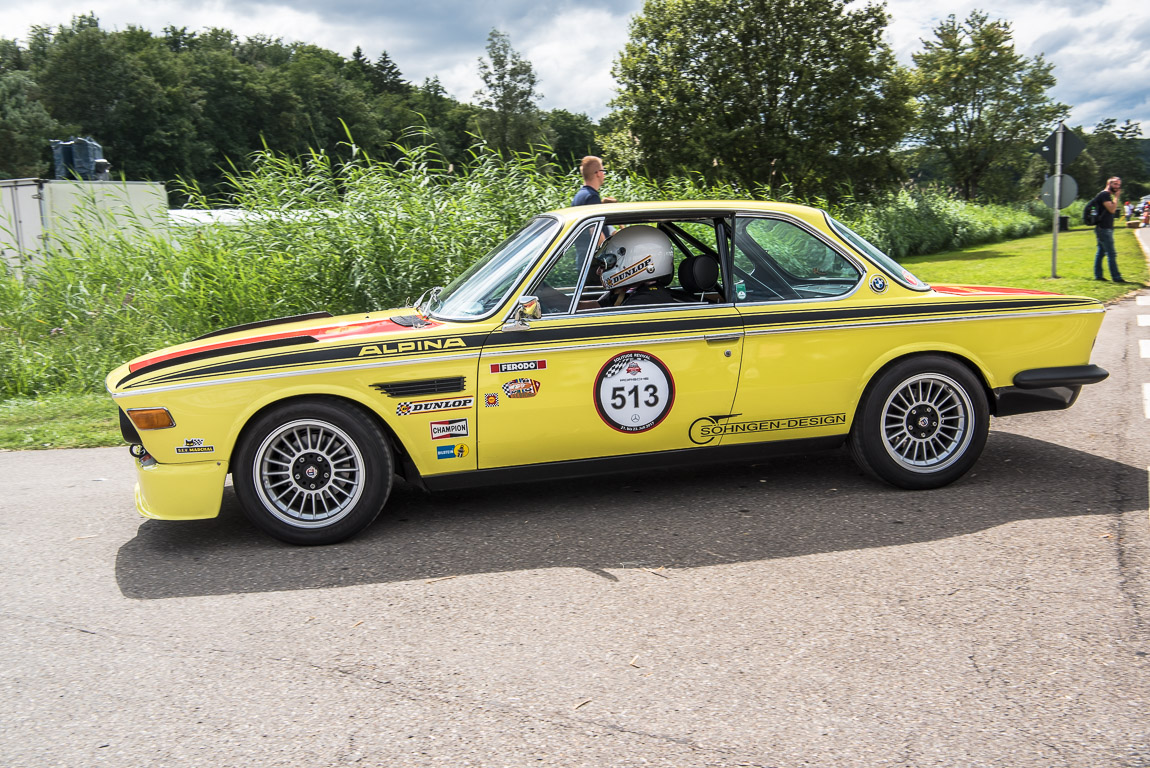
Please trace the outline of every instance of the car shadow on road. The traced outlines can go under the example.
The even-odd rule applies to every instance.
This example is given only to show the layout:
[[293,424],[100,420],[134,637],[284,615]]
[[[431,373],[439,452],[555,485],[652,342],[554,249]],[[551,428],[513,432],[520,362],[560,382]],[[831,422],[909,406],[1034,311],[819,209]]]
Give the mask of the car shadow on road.
[[972,533],[1014,521],[1130,511],[1148,508],[1146,472],[1114,461],[1023,436],[994,432],[975,471],[951,486],[928,492],[904,492],[865,478],[844,453],[836,452],[774,459],[761,464],[668,471],[434,494],[430,496],[400,482],[380,519],[356,539],[335,546],[307,548],[284,545],[255,531],[244,519],[229,487],[219,519],[178,523],[146,521],[117,554],[116,577],[124,596],[145,599],[308,589],[432,579],[470,574],[564,567],[585,568],[606,579],[616,579],[611,570],[639,567],[687,568],[924,542]]

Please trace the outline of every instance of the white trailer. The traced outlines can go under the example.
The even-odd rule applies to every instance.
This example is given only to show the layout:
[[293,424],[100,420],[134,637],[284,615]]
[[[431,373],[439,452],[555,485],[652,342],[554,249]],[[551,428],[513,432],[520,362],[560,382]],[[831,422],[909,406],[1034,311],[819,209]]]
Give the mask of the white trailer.
[[42,259],[45,247],[52,238],[64,238],[81,232],[94,233],[116,229],[166,233],[168,229],[168,204],[164,184],[156,182],[77,181],[69,180],[16,179],[0,181],[0,254],[9,267],[19,275],[28,267]]

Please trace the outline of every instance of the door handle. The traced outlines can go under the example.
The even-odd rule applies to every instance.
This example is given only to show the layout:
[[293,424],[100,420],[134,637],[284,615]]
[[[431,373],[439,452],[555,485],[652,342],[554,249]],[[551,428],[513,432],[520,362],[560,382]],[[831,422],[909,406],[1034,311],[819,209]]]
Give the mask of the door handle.
[[717,335],[709,336],[705,335],[704,338],[707,343],[715,343],[741,340],[742,334],[726,334],[724,335]]

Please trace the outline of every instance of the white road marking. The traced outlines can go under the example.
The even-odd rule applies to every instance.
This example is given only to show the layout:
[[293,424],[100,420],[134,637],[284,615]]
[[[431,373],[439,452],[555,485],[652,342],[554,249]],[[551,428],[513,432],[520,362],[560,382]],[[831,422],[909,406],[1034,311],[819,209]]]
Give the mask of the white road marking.
[[1140,295],[1136,297],[1136,301],[1137,305],[1144,306],[1150,306],[1150,295]]
[[1140,353],[1141,358],[1150,358],[1150,340],[1144,339],[1140,339],[1139,341]]
[[1144,411],[1147,418],[1150,419],[1150,383],[1143,383],[1143,399]]
[[1138,315],[1137,317],[1139,326],[1150,326],[1150,315]]

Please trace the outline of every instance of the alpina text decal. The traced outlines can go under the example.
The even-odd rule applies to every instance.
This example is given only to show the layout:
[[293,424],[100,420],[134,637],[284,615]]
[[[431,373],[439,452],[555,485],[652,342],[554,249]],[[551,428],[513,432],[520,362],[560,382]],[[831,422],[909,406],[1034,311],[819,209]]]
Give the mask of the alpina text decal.
[[455,337],[443,339],[422,339],[411,341],[403,341],[390,344],[369,345],[361,347],[358,356],[364,356],[387,355],[459,348],[464,348],[468,345],[462,338]]

